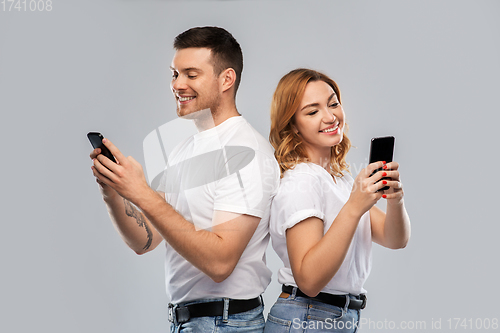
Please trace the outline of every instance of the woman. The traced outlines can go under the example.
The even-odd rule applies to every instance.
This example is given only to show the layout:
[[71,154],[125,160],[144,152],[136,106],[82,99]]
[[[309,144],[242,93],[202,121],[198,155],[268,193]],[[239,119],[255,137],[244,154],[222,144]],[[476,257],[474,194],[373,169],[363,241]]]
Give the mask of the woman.
[[[270,140],[275,149],[275,155],[281,167],[282,181],[271,208],[270,229],[273,247],[285,265],[278,272],[278,280],[283,286],[283,291],[269,313],[265,332],[302,332],[306,329],[319,332],[355,332],[359,321],[359,313],[366,303],[363,285],[369,273],[371,264],[371,241],[386,247],[395,249],[405,247],[410,237],[410,222],[403,203],[403,192],[398,169],[398,163],[381,161],[368,165],[354,180],[349,175],[345,158],[351,143],[345,135],[346,125],[338,87],[335,82],[325,75],[309,69],[297,69],[284,76],[280,81],[273,97]],[[387,199],[387,214],[373,205],[381,198]],[[385,191],[378,191],[385,186],[390,188]],[[371,175],[378,168],[383,169]],[[390,180],[380,180],[388,176]]]

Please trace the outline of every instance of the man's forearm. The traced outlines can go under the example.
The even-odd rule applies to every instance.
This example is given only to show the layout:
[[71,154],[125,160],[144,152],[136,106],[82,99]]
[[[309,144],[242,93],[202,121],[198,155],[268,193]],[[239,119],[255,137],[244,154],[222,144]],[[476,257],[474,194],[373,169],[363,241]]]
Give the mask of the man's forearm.
[[[153,195],[148,195],[146,200],[142,200],[138,205],[147,218],[167,243],[177,252],[193,265],[202,271],[215,281],[220,282],[229,276],[237,263],[241,254],[252,235],[260,219],[250,227],[253,223],[241,222],[237,219],[229,222],[225,222],[223,227],[220,225],[214,227],[215,231],[200,230],[196,230],[194,224],[188,221],[181,215],[163,199]],[[248,239],[241,240],[243,245],[240,249],[231,244],[231,237],[242,232],[248,235]],[[223,232],[216,231],[224,228]],[[242,229],[248,228],[247,232]],[[229,251],[230,248],[235,250]]]
[[152,225],[146,218],[143,213],[139,211],[136,207],[127,200],[118,195],[116,195],[111,198],[107,198],[105,201],[111,221],[122,238],[128,246],[138,254],[143,254],[155,248],[161,240],[159,235]]

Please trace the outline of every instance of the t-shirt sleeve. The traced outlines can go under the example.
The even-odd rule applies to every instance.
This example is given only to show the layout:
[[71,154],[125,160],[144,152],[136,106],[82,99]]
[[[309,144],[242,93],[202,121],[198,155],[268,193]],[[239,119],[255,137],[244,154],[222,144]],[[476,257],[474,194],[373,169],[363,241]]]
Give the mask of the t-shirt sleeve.
[[284,235],[286,230],[294,226],[298,223],[310,217],[316,217],[324,221],[325,215],[325,210],[321,184],[319,179],[314,175],[301,172],[299,173],[294,173],[293,176],[284,179],[277,194],[274,198],[271,210],[271,223],[277,224],[273,228]]
[[245,214],[255,216],[262,218],[270,202],[276,191],[279,181],[279,168],[274,158],[253,149],[249,148],[234,152],[227,151],[227,162],[221,170],[226,175],[218,179],[215,189],[214,209],[220,211],[225,211],[240,214]]

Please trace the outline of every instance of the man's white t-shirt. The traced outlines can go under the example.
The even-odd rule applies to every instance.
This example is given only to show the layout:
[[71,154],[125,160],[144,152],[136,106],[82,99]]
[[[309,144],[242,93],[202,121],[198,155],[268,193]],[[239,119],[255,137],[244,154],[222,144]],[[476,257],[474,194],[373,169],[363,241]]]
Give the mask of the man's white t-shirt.
[[[286,230],[294,226],[298,223],[310,217],[316,217],[322,220],[324,224],[324,234],[328,231],[336,217],[349,198],[353,184],[353,178],[347,174],[342,177],[335,177],[336,184],[332,177],[325,169],[314,163],[299,163],[292,169],[286,171],[280,185],[278,192],[274,198],[271,209],[270,230],[273,247],[285,266],[279,269],[278,278],[279,283],[297,287],[292,272],[288,255],[286,241]],[[372,244],[370,219],[368,211],[362,216],[346,256],[339,270],[322,291],[331,294],[352,294],[356,295],[367,292],[363,287],[371,268],[371,248]]]
[[250,299],[262,294],[271,280],[271,271],[266,267],[265,254],[269,239],[269,214],[271,201],[277,190],[279,183],[279,167],[275,159],[271,145],[241,116],[232,117],[215,127],[198,133],[177,146],[168,157],[168,164],[157,191],[164,192],[166,201],[187,220],[195,225],[196,229],[212,230],[214,210],[256,216],[261,218],[259,225],[231,275],[221,283],[217,283],[186,260],[166,242],[166,285],[173,304],[197,299],[226,297],[236,299]]

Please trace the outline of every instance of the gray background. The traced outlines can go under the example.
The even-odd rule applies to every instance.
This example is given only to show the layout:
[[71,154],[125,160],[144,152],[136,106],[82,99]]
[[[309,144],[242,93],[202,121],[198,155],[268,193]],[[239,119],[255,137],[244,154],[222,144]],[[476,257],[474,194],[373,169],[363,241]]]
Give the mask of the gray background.
[[[269,127],[269,104],[279,78],[293,68],[305,66],[324,71],[339,83],[350,128],[349,136],[356,147],[349,156],[354,174],[366,165],[370,137],[392,134],[397,138],[396,159],[400,162],[407,208],[412,222],[412,240],[405,250],[393,251],[374,246],[374,267],[366,286],[369,292],[369,304],[362,316],[374,322],[424,321],[429,332],[433,321],[442,320],[442,331],[449,331],[447,319],[462,318],[475,325],[477,318],[499,318],[498,219],[495,209],[498,201],[498,99],[500,67],[500,1],[156,1],[53,1],[52,12],[0,11],[0,77],[2,205],[0,303],[0,330],[7,332],[167,332],[167,320],[162,247],[145,256],[136,256],[120,239],[109,220],[90,169],[90,146],[85,136],[88,131],[101,131],[126,153],[143,163],[142,141],[151,130],[175,118],[174,103],[169,87],[173,37],[192,26],[215,25],[227,28],[243,47],[245,66],[237,101],[240,112],[267,138]],[[279,288],[275,276],[265,295],[267,312],[277,296]],[[269,265],[275,272],[282,264],[270,248]],[[374,327],[364,326],[362,332],[388,331]]]

